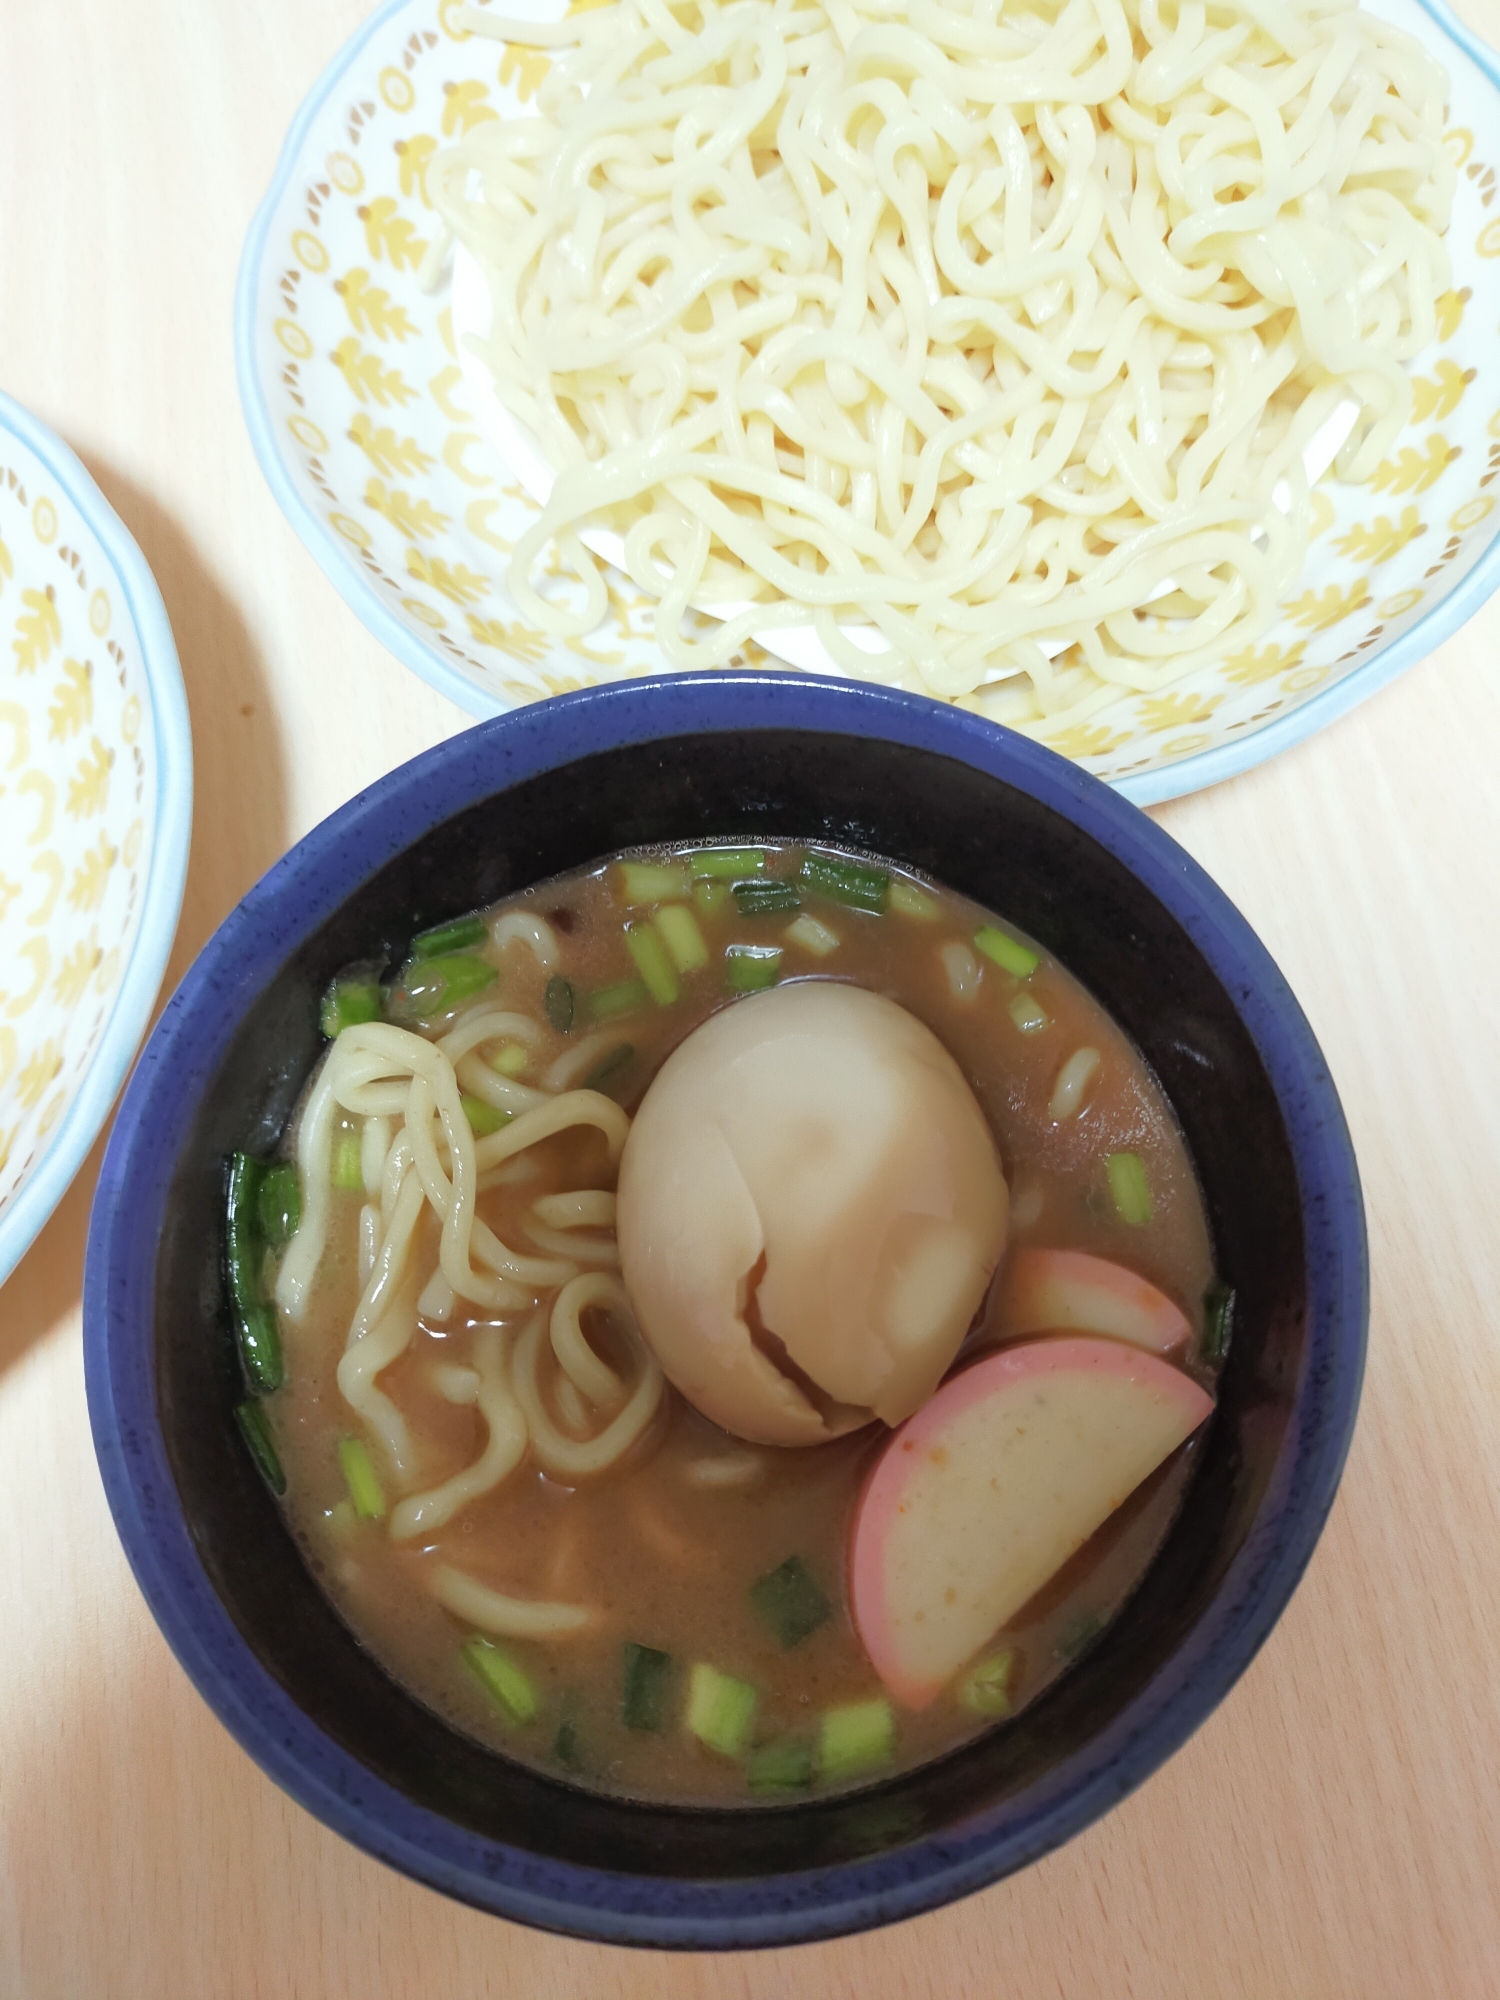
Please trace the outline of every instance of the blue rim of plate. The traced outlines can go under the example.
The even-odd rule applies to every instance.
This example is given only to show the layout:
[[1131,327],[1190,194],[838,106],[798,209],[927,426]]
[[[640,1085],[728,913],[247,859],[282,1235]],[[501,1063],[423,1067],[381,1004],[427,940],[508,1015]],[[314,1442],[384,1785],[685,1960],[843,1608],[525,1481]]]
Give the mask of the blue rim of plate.
[[[389,18],[421,0],[386,0],[327,65],[302,103],[284,141],[268,190],[253,218],[241,255],[234,305],[236,371],[243,413],[258,463],[282,511],[344,601],[397,659],[471,716],[487,719],[498,712],[483,690],[419,639],[389,608],[301,494],[287,469],[255,364],[255,300],[274,215],[297,165],[306,133],[326,101]],[[1455,588],[1373,659],[1287,715],[1233,741],[1153,770],[1111,781],[1112,788],[1140,807],[1195,793],[1253,768],[1317,733],[1379,691],[1454,634],[1500,586],[1500,536],[1500,531]],[[1470,31],[1443,0],[1416,1],[1500,93],[1500,55]]]
[[143,1037],[167,965],[181,910],[191,836],[193,772],[190,720],[177,650],[160,591],[137,545],[73,450],[22,406],[0,390],[0,431],[13,435],[39,459],[100,544],[118,582],[137,635],[152,712],[157,775],[152,854],[137,928],[109,1015],[83,1077],[40,1160],[0,1212],[0,1286],[8,1278],[68,1188],[103,1125]]
[[[167,1006],[137,1067],[111,1138],[91,1221],[84,1294],[84,1353],[90,1421],[105,1491],[134,1576],[177,1659],[229,1731],[283,1790],[354,1845],[461,1901],[533,1926],[609,1942],[697,1949],[773,1946],[836,1936],[916,1914],[974,1891],[1055,1849],[1127,1795],[1188,1739],[1230,1690],[1268,1636],[1299,1581],[1330,1509],[1354,1428],[1367,1343],[1368,1263],[1357,1165],[1336,1090],[1307,1020],[1269,953],[1223,891],[1161,828],[1104,785],[1051,752],[962,710],[869,684],[725,671],[607,684],[492,717],[395,770],[316,827],[260,880],[209,941]],[[560,1863],[469,1832],[408,1800],[324,1736],[261,1665],[212,1587],[179,1506],[158,1412],[152,1333],[157,1235],[178,1153],[205,1083],[215,1074],[245,1005],[360,884],[429,828],[497,792],[596,752],[660,739],[759,727],[830,731],[903,743],[963,762],[1037,798],[1117,856],[1182,925],[1228,992],[1259,1051],[1282,1112],[1298,1174],[1308,1273],[1308,1339],[1287,1440],[1255,1523],[1199,1622],[1146,1688],[1105,1729],[1016,1801],[981,1811],[969,1822],[872,1860],[747,1881],[664,1881]]]

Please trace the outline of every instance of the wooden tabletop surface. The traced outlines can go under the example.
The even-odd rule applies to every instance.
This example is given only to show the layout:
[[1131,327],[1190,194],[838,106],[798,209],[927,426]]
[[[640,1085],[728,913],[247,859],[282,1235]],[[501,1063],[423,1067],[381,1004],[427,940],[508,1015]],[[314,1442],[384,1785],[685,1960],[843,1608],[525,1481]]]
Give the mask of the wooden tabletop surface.
[[[1326,2000],[1500,1995],[1500,893],[1500,603],[1352,717],[1260,770],[1156,814],[1225,887],[1279,959],[1323,1043],[1355,1134],[1368,1202],[1374,1305],[1364,1402],[1344,1484],[1305,1582],[1248,1675],[1184,1750],[1108,1819],[1024,1874],[949,1909],[861,1939],[762,1955],[668,1957],[561,1942],[459,1908],[360,1855],[280,1794],[213,1719],[156,1633],[119,1550],[94,1463],[84,1402],[78,1298],[98,1148],[0,1298],[0,2000],[476,2000],[689,2000]],[[161,585],[182,656],[197,757],[195,840],[168,991],[233,903],[286,848],[360,786],[461,726],[463,717],[388,656],[342,603],[279,512],[252,457],[233,382],[230,303],[240,245],[301,95],[367,10],[362,0],[0,0],[0,384],[71,442],[139,542]],[[1500,0],[1469,0],[1470,19],[1500,42]]]

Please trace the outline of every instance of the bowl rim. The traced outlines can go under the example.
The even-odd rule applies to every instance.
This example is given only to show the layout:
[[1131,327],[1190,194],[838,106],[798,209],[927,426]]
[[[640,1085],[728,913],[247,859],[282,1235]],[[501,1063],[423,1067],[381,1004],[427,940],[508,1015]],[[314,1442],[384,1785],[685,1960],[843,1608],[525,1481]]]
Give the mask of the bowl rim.
[[137,544],[75,453],[56,434],[13,399],[0,390],[0,434],[11,433],[40,461],[102,547],[136,633],[150,702],[156,770],[152,852],[137,926],[108,1016],[89,1062],[45,1152],[0,1211],[0,1286],[9,1277],[69,1187],[105,1121],[145,1033],[176,934],[188,866],[193,804],[193,762],[190,720],[178,653],[160,590]]
[[[233,309],[235,366],[241,407],[256,459],[280,509],[335,589],[364,625],[402,664],[475,719],[489,719],[497,713],[493,697],[412,631],[397,615],[303,495],[283,454],[258,363],[258,300],[272,225],[300,159],[305,136],[327,100],[389,18],[430,0],[385,0],[334,54],[308,90],[286,134],[266,192],[254,215],[241,250]],[[1228,741],[1149,771],[1106,781],[1125,798],[1142,807],[1191,794],[1256,767],[1316,734],[1377,693],[1459,631],[1500,586],[1500,533],[1500,528],[1454,588],[1381,651],[1291,712]],[[1445,0],[1414,0],[1444,36],[1472,61],[1500,96],[1500,55],[1465,25]]]
[[[777,674],[724,673],[607,684],[490,719],[399,767],[315,828],[256,885],[211,938],[169,1003],[137,1068],[112,1136],[91,1221],[83,1303],[88,1405],[102,1478],[126,1554],[162,1632],[200,1692],[249,1754],[297,1801],[364,1850],[466,1903],[539,1927],[602,1941],[686,1948],[769,1946],[826,1938],[911,1915],[975,1890],[1060,1845],[1144,1780],[1213,1711],[1266,1638],[1304,1570],[1332,1502],[1353,1429],[1364,1362],[1368,1293],[1364,1216],[1353,1149],[1333,1082],[1304,1015],[1273,960],[1228,897],[1158,825],[1077,766],[963,711],[865,684]],[[435,825],[506,787],[600,750],[739,728],[830,732],[899,743],[961,760],[1056,809],[1126,865],[1187,931],[1229,993],[1271,1079],[1296,1162],[1307,1253],[1310,1328],[1286,1443],[1255,1523],[1204,1614],[1175,1654],[1108,1726],[1008,1805],[874,1859],[748,1881],[666,1881],[560,1863],[469,1832],[406,1799],[320,1732],[260,1664],[209,1583],[179,1508],[156,1405],[152,1328],[156,1229],[175,1150],[161,1122],[182,1119],[242,1013],[274,971],[364,880]]]

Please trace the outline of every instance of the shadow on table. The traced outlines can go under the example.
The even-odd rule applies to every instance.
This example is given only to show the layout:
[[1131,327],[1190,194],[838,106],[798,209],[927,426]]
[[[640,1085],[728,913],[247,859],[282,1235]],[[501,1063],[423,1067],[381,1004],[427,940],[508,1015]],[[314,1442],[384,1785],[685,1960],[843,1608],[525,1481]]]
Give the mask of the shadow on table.
[[[94,455],[81,453],[92,476],[138,543],[161,590],[176,640],[191,718],[195,788],[191,852],[179,927],[152,1020],[214,928],[258,877],[280,856],[289,842],[284,761],[264,668],[246,621],[185,526],[154,497]],[[0,1292],[0,1374],[73,1309],[81,1295],[88,1212],[103,1155],[103,1138],[93,1148],[58,1208]]]

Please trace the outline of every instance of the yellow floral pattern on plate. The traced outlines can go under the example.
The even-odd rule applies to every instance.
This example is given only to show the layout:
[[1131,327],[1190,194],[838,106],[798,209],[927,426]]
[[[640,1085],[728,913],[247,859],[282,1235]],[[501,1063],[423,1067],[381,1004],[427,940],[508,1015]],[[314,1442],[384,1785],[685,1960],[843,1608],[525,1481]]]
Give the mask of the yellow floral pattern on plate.
[[[438,227],[423,182],[432,153],[479,122],[521,114],[549,67],[548,55],[465,33],[456,0],[405,0],[376,20],[312,115],[277,193],[252,291],[254,372],[283,471],[321,529],[323,559],[356,570],[439,670],[433,677],[478,713],[496,712],[577,687],[658,672],[649,599],[611,572],[609,616],[587,639],[560,644],[521,622],[503,592],[505,560],[534,509],[465,408],[445,282],[429,295],[417,277]],[[1500,218],[1495,170],[1477,156],[1475,133],[1495,129],[1496,88],[1456,46],[1443,46],[1452,81],[1448,142],[1460,171],[1450,238],[1455,283],[1439,303],[1439,340],[1415,364],[1413,424],[1364,487],[1325,481],[1314,495],[1313,541],[1299,584],[1260,643],[1190,674],[1163,695],[1111,692],[1028,732],[1106,780],[1134,780],[1261,732],[1374,661],[1451,593],[1493,540],[1500,461],[1500,357],[1492,336],[1500,310]],[[1413,0],[1378,0],[1374,11],[1433,41],[1434,22]],[[1185,769],[1180,782],[1154,785],[1156,797],[1203,782]],[[752,643],[742,660],[776,666]]]
[[139,922],[143,885],[149,873],[156,799],[156,765],[151,702],[134,627],[117,578],[96,538],[45,468],[20,439],[0,431],[0,1214],[40,1158],[97,1050]]

